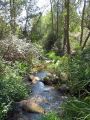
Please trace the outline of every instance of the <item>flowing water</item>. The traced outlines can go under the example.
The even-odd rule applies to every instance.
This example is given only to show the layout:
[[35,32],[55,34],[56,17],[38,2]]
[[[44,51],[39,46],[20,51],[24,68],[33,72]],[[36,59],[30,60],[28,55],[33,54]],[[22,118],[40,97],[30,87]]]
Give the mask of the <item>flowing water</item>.
[[[60,112],[60,106],[64,100],[65,98],[65,96],[64,96],[57,90],[53,87],[52,86],[48,86],[44,85],[43,81],[42,83],[44,77],[48,76],[47,75],[47,72],[40,72],[35,75],[38,76],[41,80],[36,83],[32,85],[31,90],[32,94],[31,94],[30,98],[36,100],[37,103],[44,108],[46,112],[54,111],[56,112]],[[41,114],[33,113],[31,113],[23,111],[20,113],[19,113],[21,117],[17,119],[20,120],[40,120]]]

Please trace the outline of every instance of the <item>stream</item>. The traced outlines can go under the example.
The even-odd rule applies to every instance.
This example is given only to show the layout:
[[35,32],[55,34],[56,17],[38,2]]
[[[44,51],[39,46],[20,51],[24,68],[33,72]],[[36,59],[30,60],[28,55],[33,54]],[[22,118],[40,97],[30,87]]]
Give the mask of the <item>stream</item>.
[[[65,99],[67,97],[61,94],[63,93],[59,93],[61,92],[57,90],[53,87],[51,86],[44,85],[43,80],[47,75],[47,72],[44,71],[43,73],[43,71],[38,73],[34,76],[38,76],[40,79],[40,81],[38,81],[34,84],[32,84],[31,88],[31,92],[30,99],[35,100],[41,107],[45,109],[46,112],[49,112],[54,111],[58,113],[60,113],[61,109],[60,111],[60,106]],[[32,113],[28,112],[21,110],[23,111],[18,112],[18,118],[12,119],[8,119],[11,120],[40,120],[40,117],[43,115],[38,113]]]

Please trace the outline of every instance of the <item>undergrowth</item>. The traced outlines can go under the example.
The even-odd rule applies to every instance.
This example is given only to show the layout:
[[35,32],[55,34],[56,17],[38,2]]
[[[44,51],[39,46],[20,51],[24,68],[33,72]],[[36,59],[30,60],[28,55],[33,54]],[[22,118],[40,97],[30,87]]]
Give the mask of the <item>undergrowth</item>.
[[[51,62],[53,63],[49,64],[48,68],[56,74],[60,79],[60,84],[59,84],[60,86],[63,80],[67,85],[68,87],[69,85],[69,89],[71,97],[65,102],[63,103],[61,108],[62,108],[64,114],[63,117],[60,118],[63,120],[90,120],[90,56],[90,49],[82,51],[80,51],[73,56],[70,56],[66,55],[62,57],[57,56],[54,52],[48,53],[48,57],[53,61]],[[62,75],[64,76],[64,79],[61,78],[63,78]],[[65,77],[66,76],[68,77]]]
[[12,103],[15,102],[22,100],[22,99],[27,97],[28,95],[28,91],[26,86],[22,80],[22,76],[26,70],[27,68],[25,64],[20,62],[21,63],[17,62],[12,65],[5,63],[5,61],[1,59],[0,60],[0,120],[4,120],[6,115],[7,115],[7,113],[10,108]]

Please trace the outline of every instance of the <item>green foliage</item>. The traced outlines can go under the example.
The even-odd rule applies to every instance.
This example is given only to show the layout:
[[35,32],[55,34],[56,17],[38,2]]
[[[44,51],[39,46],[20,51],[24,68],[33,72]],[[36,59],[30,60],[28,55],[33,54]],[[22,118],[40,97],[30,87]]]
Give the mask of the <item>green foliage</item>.
[[17,35],[19,39],[21,39],[25,38],[24,34],[22,30],[23,29],[17,26],[16,32],[16,36]]
[[42,40],[42,36],[39,31],[41,30],[33,29],[35,30],[32,30],[31,38],[32,42],[36,42],[40,40],[41,38]]
[[[0,78],[0,120],[4,120],[4,118],[6,115],[10,107],[11,103],[15,101],[19,101],[28,96],[28,94],[27,89],[25,84],[23,83],[22,78],[20,75],[25,72],[24,64],[16,62],[13,66],[9,65],[8,66],[5,62],[4,64],[4,61],[0,59],[0,75],[1,75]],[[3,74],[1,74],[2,71]]]
[[46,51],[50,51],[52,49],[57,38],[55,34],[52,32],[50,32],[47,36],[44,42],[44,48]]
[[49,64],[48,68],[57,74],[57,76],[59,76],[60,78],[61,74],[61,73],[65,73],[68,74],[69,72],[69,66],[68,61],[69,63],[69,57],[66,55],[62,57],[58,56],[53,52],[49,52],[51,53],[48,53],[48,56],[51,60],[52,58],[52,64]]
[[70,37],[70,42],[72,50],[73,51],[79,51],[81,49],[78,41],[79,39],[79,37],[80,33],[72,33],[72,35]]
[[73,98],[69,100],[62,105],[63,111],[64,113],[63,120],[67,120],[65,119],[70,120],[90,120],[90,103],[84,100],[82,101],[75,98]]
[[2,61],[0,57],[0,77],[4,76],[3,75],[4,70],[5,66],[5,65]]
[[[62,57],[56,56],[55,53],[51,52],[53,53],[50,53],[49,58],[52,58],[53,62],[50,64],[49,64],[48,68],[57,74],[58,77],[59,75],[60,79],[62,75],[68,76],[67,77],[69,86],[70,86],[72,93],[78,93],[80,91],[89,89],[88,88],[89,83],[90,85],[90,62],[89,58],[86,57],[90,55],[88,54],[85,55],[85,52],[83,57],[83,53],[76,53],[78,54],[73,57],[68,56],[66,55]],[[86,60],[87,58],[87,62]]]
[[49,112],[46,116],[45,114],[41,119],[42,120],[60,120],[60,118],[58,117],[56,113],[52,112],[50,114]]
[[38,17],[34,18],[33,22],[33,26],[31,32],[29,34],[29,38],[30,38],[32,42],[37,42],[41,40],[42,40],[43,35],[41,25],[41,21],[42,17]]
[[[85,51],[81,52],[77,52],[75,56],[70,56],[64,55],[66,56],[60,57],[56,56],[56,54],[52,52],[51,54],[50,52],[49,58],[52,58],[53,62],[50,66],[49,64],[49,69],[51,70],[53,69],[56,74],[61,78],[62,73],[64,74],[62,75],[67,75],[68,80],[67,78],[66,85],[67,83],[70,89],[71,94],[75,96],[75,97],[68,99],[70,100],[65,101],[62,107],[64,114],[61,118],[64,120],[90,120],[90,56],[90,49],[86,49]],[[76,97],[78,98],[75,98]]]
[[60,57],[56,55],[57,54],[53,51],[48,52],[46,55],[48,56],[46,57],[50,57],[48,58],[54,61],[54,62],[58,60],[59,60]]
[[[0,105],[0,120],[4,120],[5,116],[6,115],[8,110],[9,110],[10,106],[11,103],[8,101],[8,104],[3,103],[1,104]],[[1,101],[0,100],[0,102],[1,102]]]
[[[28,68],[28,63],[23,61],[15,61],[15,63],[13,65],[13,69],[15,69],[18,73],[20,76],[25,74]],[[29,62],[29,64],[30,64],[30,63]]]
[[51,26],[52,22],[51,24],[51,13],[49,11],[46,15],[42,16],[41,21],[41,28],[42,32],[41,30],[42,34],[46,35],[46,34],[50,33],[52,27]]
[[77,12],[74,4],[70,4],[70,32],[79,32],[80,30],[80,17]]
[[0,18],[0,39],[2,39],[6,38],[9,34],[10,30],[10,26],[6,23],[5,22],[1,16]]
[[86,59],[83,55],[84,54],[80,54],[78,55],[77,55],[74,57],[70,59],[69,64],[70,79],[70,82],[69,83],[72,90],[71,91],[75,92],[79,91],[77,92],[84,90],[84,91],[88,89],[88,85],[90,84],[90,61],[86,62],[85,58]]

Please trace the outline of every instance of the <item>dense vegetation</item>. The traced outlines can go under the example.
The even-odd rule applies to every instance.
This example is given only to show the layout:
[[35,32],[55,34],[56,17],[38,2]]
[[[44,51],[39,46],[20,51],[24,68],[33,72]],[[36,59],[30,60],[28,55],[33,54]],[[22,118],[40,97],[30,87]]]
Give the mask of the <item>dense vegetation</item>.
[[[69,88],[68,92],[69,96],[67,100],[60,106],[63,114],[49,113],[43,116],[41,120],[90,120],[90,0],[50,0],[49,3],[50,9],[46,12],[47,7],[40,8],[38,5],[36,0],[0,0],[0,58],[0,120],[5,120],[8,112],[12,107],[13,102],[18,102],[28,97],[28,89],[23,79],[25,75],[38,70],[36,66],[40,64],[41,69],[45,69],[58,77],[56,88],[60,88],[61,85],[64,84]],[[46,64],[45,60],[46,58],[51,61],[50,64]],[[21,15],[24,11],[26,15]]]
[[[56,56],[55,57],[55,53],[51,53],[50,52],[49,57],[53,59],[55,61],[52,63],[53,64],[48,66],[51,71],[52,69],[54,73],[55,73],[61,78],[59,82],[58,83],[60,87],[61,83],[65,83],[69,86],[70,90],[69,92],[70,92],[71,97],[67,98],[69,99],[61,106],[62,110],[63,108],[64,116],[60,118],[64,120],[71,120],[73,119],[78,120],[76,119],[89,120],[90,118],[90,100],[90,68],[90,57],[89,59],[90,54],[89,51],[90,49],[87,49],[83,52],[81,52],[77,54],[73,57],[67,56],[67,55],[62,57]],[[62,77],[63,76],[65,77]]]
[[7,62],[6,64],[4,60],[0,58],[0,120],[3,120],[8,110],[9,110],[12,103],[17,101],[17,102],[28,96],[28,92],[26,88],[26,85],[23,83],[21,73],[22,75],[25,71],[24,70],[24,65],[25,67],[24,63],[21,63],[17,62],[13,64],[13,66],[7,64]]

